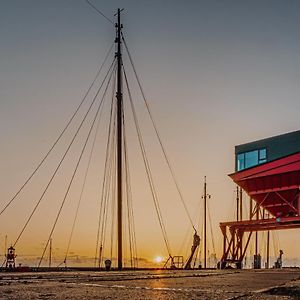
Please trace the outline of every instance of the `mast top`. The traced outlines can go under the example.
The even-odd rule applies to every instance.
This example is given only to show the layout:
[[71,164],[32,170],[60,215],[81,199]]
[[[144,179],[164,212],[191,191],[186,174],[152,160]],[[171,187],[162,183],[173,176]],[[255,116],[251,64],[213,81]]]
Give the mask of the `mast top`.
[[116,16],[124,10],[124,8],[120,9],[119,7],[117,13],[114,14],[114,16]]

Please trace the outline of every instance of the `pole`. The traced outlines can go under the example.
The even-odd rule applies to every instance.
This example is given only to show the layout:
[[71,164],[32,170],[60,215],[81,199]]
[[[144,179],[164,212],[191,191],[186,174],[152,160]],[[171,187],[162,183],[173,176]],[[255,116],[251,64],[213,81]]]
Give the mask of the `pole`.
[[[243,219],[243,194],[241,186],[239,189],[239,194],[240,210],[240,221],[244,220]],[[243,249],[243,234],[241,234],[240,237],[240,257],[242,257]]]
[[[258,255],[258,231],[256,231],[255,234],[255,255]],[[259,218],[259,214],[260,208],[258,207],[256,211],[256,220],[260,219]]]
[[270,244],[270,231],[267,231],[267,255],[266,268],[269,269],[269,262],[270,250],[270,246],[269,248]]
[[237,185],[236,190],[236,207],[237,221],[239,221],[239,189]]
[[98,266],[100,269],[101,265],[102,257],[103,246],[101,245],[99,251],[99,255]]
[[207,251],[207,225],[206,227],[207,220],[207,216],[206,212],[207,206],[207,192],[206,175],[204,178],[204,268],[205,270],[207,266],[206,263],[207,259],[206,255]]
[[5,235],[4,249],[4,252],[6,256],[7,250],[7,235]]
[[51,267],[52,259],[52,238],[50,238],[49,253],[49,269]]
[[240,221],[244,220],[243,219],[243,205],[242,198],[243,194],[242,192],[242,188],[239,189],[240,196],[239,194],[240,208]]
[[[267,234],[267,258],[266,267],[268,270],[270,266],[269,265],[270,249],[270,232],[268,229]],[[268,218],[269,220],[269,216],[270,216],[268,212]]]
[[122,83],[122,63],[121,40],[121,29],[122,27],[120,19],[120,13],[122,11],[118,8],[117,17],[117,22],[116,26],[117,30],[117,35],[116,39],[117,47],[117,51],[116,55],[117,59],[117,90],[116,94],[117,104],[117,215],[118,221],[117,219],[118,242],[118,258],[117,256],[118,264],[118,270],[122,270],[122,259],[123,261],[122,254],[122,116],[123,106]]

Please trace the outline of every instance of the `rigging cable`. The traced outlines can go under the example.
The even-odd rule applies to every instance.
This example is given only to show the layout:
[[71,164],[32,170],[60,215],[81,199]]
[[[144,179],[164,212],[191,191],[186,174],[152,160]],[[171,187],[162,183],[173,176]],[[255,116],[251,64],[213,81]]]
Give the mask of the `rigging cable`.
[[114,60],[110,67],[97,92],[84,117],[73,137],[67,149],[63,155],[59,163],[51,177],[44,190],[40,198],[39,199],[30,215],[18,236],[13,246],[15,246],[16,245],[31,219],[39,205],[47,191],[57,173],[65,158],[76,138],[92,107],[104,83],[115,61],[116,60]]
[[39,169],[43,164],[62,137],[77,114],[81,107],[85,101],[90,91],[94,85],[100,74],[104,65],[105,64],[110,53],[114,45],[114,43],[113,43],[110,48],[106,55],[104,60],[101,65],[92,82],[86,92],[83,98],[73,114],[62,131],[61,132],[58,137],[50,148],[49,150],[34,170],[19,189],[4,207],[0,212],[0,216],[4,212],[17,197],[33,177]]
[[101,115],[101,111],[99,116],[93,141],[91,148],[90,154],[89,155],[87,167],[84,176],[83,184],[82,186],[79,198],[77,205],[75,214],[72,226],[71,231],[68,242],[64,260],[63,262],[66,266],[67,255],[68,256],[71,243],[75,227],[76,222],[78,217],[79,209],[82,201],[83,193],[84,192],[87,179],[88,173],[89,172],[92,158],[95,147],[96,139],[98,135],[100,125]]
[[[112,71],[109,78],[105,89],[101,100],[98,106],[95,116],[93,120],[89,131],[82,149],[78,159],[70,181],[65,194],[62,202],[51,230],[46,244],[43,252],[39,262],[38,267],[40,267],[50,240],[54,231],[60,215],[68,195],[74,179],[81,161],[84,152],[88,143],[91,134],[98,116],[100,111],[103,106],[104,99],[113,73]],[[98,94],[96,94],[97,98]]]
[[[204,233],[204,217],[203,215],[201,219],[201,216],[199,212],[198,226],[198,230],[200,227],[201,231],[201,232],[200,236],[203,237]],[[204,247],[204,243],[203,246],[203,248],[200,246],[199,245],[198,252],[196,255],[198,258],[199,256],[199,265],[201,265],[202,256],[202,252]],[[204,200],[201,196],[199,206],[199,211],[200,213],[200,208],[203,207],[204,203]],[[196,260],[195,259],[194,265],[196,264]]]
[[152,123],[154,129],[160,145],[167,164],[171,174],[173,180],[180,197],[180,199],[184,207],[186,213],[191,224],[191,225],[195,232],[197,232],[195,226],[193,222],[190,214],[188,210],[185,202],[177,180],[171,164],[164,146],[160,135],[158,129],[156,125],[147,100],[144,92],[139,78],[134,64],[126,42],[122,33],[122,39],[124,43],[125,47],[127,53],[132,67],[138,84],[144,101],[146,107]]
[[[126,228],[126,225],[128,226],[129,251],[130,255],[130,263],[132,268],[133,258],[132,245],[133,247],[132,240],[131,225],[130,221],[129,204],[130,182],[129,184],[128,177],[129,172],[128,163],[128,151],[126,139],[126,128],[124,112],[124,107],[122,107],[122,121],[123,127],[122,125],[123,144],[124,154],[123,165],[122,169],[124,174],[122,175],[125,179],[125,187],[122,189],[125,191],[126,195],[126,200],[125,205],[126,203],[125,211],[127,211],[127,219],[125,217],[125,223],[127,222],[124,227],[124,229]],[[124,232],[124,240],[127,241],[126,234],[126,229]],[[124,253],[126,258],[126,253]],[[125,245],[125,249],[126,251],[126,247]]]
[[212,223],[210,209],[209,205],[209,201],[207,201],[207,205],[208,213],[210,228],[211,235],[212,245],[214,253],[215,255],[216,253],[215,246],[214,237]]
[[[103,222],[105,218],[105,207],[107,202],[106,198],[107,192],[106,181],[107,183],[107,175],[109,164],[109,158],[110,146],[112,142],[112,131],[114,131],[114,127],[113,122],[115,123],[114,116],[114,108],[113,93],[112,95],[112,99],[110,113],[110,117],[108,129],[106,148],[106,154],[104,168],[104,172],[102,186],[102,191],[99,210],[98,225],[96,240],[95,262],[95,267],[98,255],[98,252],[99,240],[101,244],[99,248],[103,248],[103,226]],[[99,253],[99,266],[101,262],[101,253]],[[113,89],[114,91],[115,81],[115,77],[114,78],[114,83]],[[103,213],[103,219],[102,217],[101,219],[102,215]],[[115,72],[114,76],[116,76]]]
[[139,142],[145,167],[148,180],[152,196],[159,222],[162,232],[165,243],[169,256],[169,258],[172,258],[170,245],[168,240],[166,231],[161,212],[158,200],[157,194],[155,189],[151,171],[147,157],[139,125],[134,105],[132,99],[131,93],[128,82],[127,76],[124,68],[123,66],[123,71],[127,89],[134,120],[135,125],[137,132]]
[[[198,208],[198,223],[198,231],[200,228],[200,237],[203,237],[204,226],[204,218],[201,218],[201,207],[203,206],[202,202],[202,198],[201,196]],[[196,252],[194,261],[193,266],[193,268],[195,268],[198,258],[199,260],[199,265],[201,265],[201,253],[202,255],[201,248],[202,248],[200,244]]]
[[125,173],[126,192],[127,206],[128,230],[129,232],[129,244],[131,260],[130,262],[131,264],[131,268],[133,265],[134,269],[136,265],[137,251],[136,241],[135,228],[133,209],[132,200],[132,193],[130,175],[129,163],[128,154],[128,150],[126,132],[124,109],[123,112],[123,126],[124,148],[124,159],[125,169],[124,167]]
[[[101,235],[100,242],[101,240],[101,245],[105,250],[106,233],[107,229],[108,211],[108,204],[110,197],[112,202],[111,211],[112,212],[111,229],[110,259],[112,260],[113,256],[114,234],[115,234],[114,229],[114,221],[115,205],[114,200],[116,196],[116,154],[115,150],[116,144],[116,113],[115,104],[113,101],[111,105],[114,105],[114,112],[112,122],[113,120],[112,127],[109,148],[107,153],[107,157],[108,161],[107,169],[104,175],[104,189],[103,187],[104,194],[102,195],[104,202],[103,209],[103,213],[101,225]],[[99,264],[101,261],[101,257],[99,257]]]
[[[107,190],[109,191],[111,187],[111,224],[110,235],[111,239],[110,240],[110,256],[111,262],[113,259],[113,251],[114,245],[117,246],[117,243],[114,244],[116,231],[115,222],[116,204],[115,200],[117,196],[116,191],[116,179],[117,175],[116,168],[116,145],[117,141],[116,130],[116,125],[117,113],[116,104],[114,98],[115,84],[113,88],[112,99],[112,104],[114,107],[113,124],[112,122],[113,129],[111,132],[112,136],[109,153],[110,160],[109,167],[110,168],[108,173],[110,177],[110,181]],[[104,224],[102,225],[104,226],[103,231],[102,240],[105,241],[106,229],[106,225]],[[105,222],[107,221],[108,215],[107,213],[106,216]],[[109,195],[106,196],[109,197]]]
[[[105,171],[104,192],[102,196],[104,201],[103,210],[103,215],[101,225],[101,237],[100,239],[102,248],[105,248],[106,232],[107,228],[108,212],[108,207],[109,197],[113,200],[116,194],[116,171],[115,167],[116,163],[116,154],[114,150],[115,149],[116,141],[115,135],[116,129],[116,111],[113,116],[113,127],[111,133],[111,141],[109,145],[110,147],[107,154],[108,163],[106,173]],[[115,220],[112,220],[111,244],[110,254],[110,258],[112,259],[113,247],[113,237],[114,233],[113,228],[114,223],[112,222]],[[112,210],[114,211],[114,206],[112,206]],[[101,257],[100,260],[101,263]]]
[[88,0],[86,0],[87,5],[88,4],[97,12],[109,22],[113,24],[114,25],[115,23],[101,12],[101,11]]
[[[117,152],[116,148],[117,140],[116,128],[117,120],[117,103],[115,100],[116,77],[116,76],[115,75],[115,79],[112,92],[112,96],[111,100],[114,108],[113,123],[113,130],[111,131],[112,135],[112,140],[110,152],[110,169],[111,191],[111,225],[110,254],[110,258],[113,262],[113,256],[114,246],[117,247],[118,243],[114,243],[115,239],[116,229],[116,224],[115,220],[116,208],[117,191],[116,186],[117,182],[116,177],[117,179],[117,171],[116,167],[117,157]],[[105,235],[105,230],[102,234]],[[103,236],[103,241],[106,238]],[[106,217],[107,220],[107,214]]]
[[[114,243],[115,237],[114,239],[114,234],[116,234],[115,218],[116,210],[116,204],[115,200],[117,196],[116,190],[117,192],[116,185],[116,177],[117,179],[116,164],[117,159],[116,156],[116,150],[115,152],[116,147],[116,121],[117,115],[115,115],[114,124],[113,137],[115,137],[113,140],[111,151],[110,173],[111,191],[111,200],[112,204],[111,209],[112,216],[111,221],[111,242],[110,257],[112,261],[113,259],[113,251]],[[117,243],[115,243],[115,247],[117,247]],[[104,236],[103,239],[105,240]],[[107,220],[107,215],[106,218]]]

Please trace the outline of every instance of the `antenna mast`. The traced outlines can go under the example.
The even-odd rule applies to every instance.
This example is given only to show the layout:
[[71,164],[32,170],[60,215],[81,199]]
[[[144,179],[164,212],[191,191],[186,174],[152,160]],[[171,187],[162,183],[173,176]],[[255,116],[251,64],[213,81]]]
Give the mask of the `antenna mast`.
[[118,9],[117,16],[117,22],[115,26],[117,30],[116,35],[117,53],[116,51],[117,65],[117,90],[116,94],[117,104],[117,218],[118,246],[118,270],[122,270],[122,217],[122,129],[123,104],[122,83],[122,63],[121,40],[121,32],[122,26],[120,18],[120,14],[123,9]]
[[211,195],[207,193],[207,186],[206,175],[204,178],[204,195],[202,196],[204,200],[204,269],[208,268],[207,267],[207,198],[210,199],[211,197]]
[[204,266],[205,270],[207,266],[206,264],[207,260],[207,234],[207,214],[207,190],[206,175],[204,178]]

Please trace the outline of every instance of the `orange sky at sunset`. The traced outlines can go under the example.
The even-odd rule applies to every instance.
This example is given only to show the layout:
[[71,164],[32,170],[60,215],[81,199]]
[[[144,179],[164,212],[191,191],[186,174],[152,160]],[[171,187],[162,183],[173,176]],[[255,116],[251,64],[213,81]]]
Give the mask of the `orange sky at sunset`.
[[[300,3],[296,1],[195,1],[134,1],[107,1],[93,0],[94,4],[113,20],[117,7],[124,8],[123,17],[124,33],[155,120],[194,223],[202,227],[202,200],[204,176],[207,177],[210,211],[216,254],[219,259],[222,251],[222,238],[218,222],[234,219],[235,187],[228,174],[234,172],[234,146],[251,141],[299,129],[300,91],[299,79],[300,73]],[[115,28],[82,0],[24,1],[11,0],[1,2],[0,17],[0,137],[1,141],[0,156],[1,169],[0,210],[7,203],[45,155],[80,102],[114,39]],[[128,74],[165,225],[173,254],[187,256],[190,250],[193,232],[175,187],[131,70],[128,57],[124,53],[124,64]],[[128,116],[127,137],[138,255],[141,265],[160,265],[160,258],[168,256],[157,219],[129,106],[128,96],[124,90],[125,116]],[[93,265],[94,260],[107,130],[110,106],[107,101],[103,110],[91,163],[70,249],[70,263]],[[41,254],[74,168],[90,123],[90,117],[83,129],[16,247],[20,262],[36,265]],[[9,244],[14,242],[36,203],[83,116],[85,107],[38,173],[12,204],[0,217],[0,259],[4,257],[5,235]],[[58,264],[63,261],[88,159],[87,153],[80,166],[53,235],[54,262]],[[275,233],[271,240],[271,256],[277,256],[278,247],[283,248],[287,264],[300,264],[298,230]],[[209,228],[209,252],[214,252]],[[98,80],[92,91],[94,93],[102,80]],[[248,255],[253,254],[253,246],[249,246]],[[107,223],[110,229],[112,219],[109,215]],[[87,147],[88,154],[92,146],[90,142]],[[266,250],[260,245],[262,255]],[[113,59],[113,52],[106,67]]]

